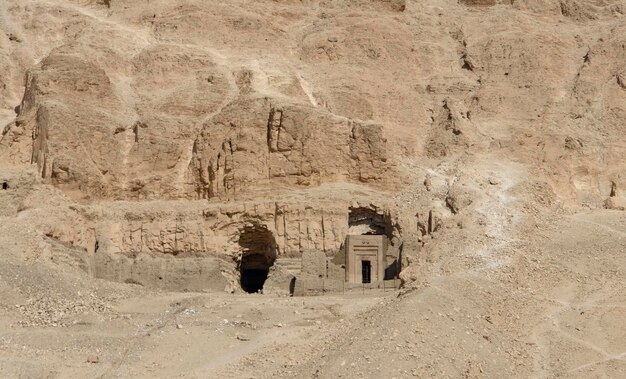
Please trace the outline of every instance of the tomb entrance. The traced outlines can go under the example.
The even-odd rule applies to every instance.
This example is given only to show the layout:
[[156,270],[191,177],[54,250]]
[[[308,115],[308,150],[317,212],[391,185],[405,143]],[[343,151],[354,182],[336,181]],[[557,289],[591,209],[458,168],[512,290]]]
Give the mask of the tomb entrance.
[[363,284],[375,283],[384,280],[385,274],[385,253],[387,246],[387,238],[383,235],[348,235],[346,243],[346,281],[353,283],[365,283]]
[[389,215],[379,213],[370,208],[360,207],[351,207],[348,218],[349,227],[345,245],[346,257],[345,270],[346,276],[345,280],[352,283],[361,283],[365,284],[376,283],[385,279],[386,259],[385,255],[387,251],[388,243],[392,233],[392,225]]
[[259,225],[248,225],[240,233],[239,241],[242,251],[241,259],[239,267],[241,289],[248,293],[256,293],[262,291],[264,285],[270,270],[276,259],[276,243],[273,235],[266,227]]

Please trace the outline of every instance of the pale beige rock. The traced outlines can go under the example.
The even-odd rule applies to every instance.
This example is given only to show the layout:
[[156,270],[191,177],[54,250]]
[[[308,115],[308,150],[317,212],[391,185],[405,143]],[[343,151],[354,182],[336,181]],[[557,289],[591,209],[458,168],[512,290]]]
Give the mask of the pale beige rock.
[[[625,350],[623,330],[623,215],[626,167],[624,161],[626,3],[622,0],[464,0],[460,1],[348,0],[177,1],[173,0],[7,0],[0,2],[0,329],[0,377],[17,377],[339,377],[623,377],[620,354]],[[385,234],[391,242],[384,260],[402,262],[402,293],[329,293],[342,291],[347,234]],[[318,298],[286,298],[291,289],[306,292],[306,284],[291,281],[304,269],[301,257],[310,251],[327,264],[325,276],[310,284]],[[256,251],[255,264],[271,264],[262,294],[243,295],[242,270]],[[249,342],[236,343],[237,327],[250,327]],[[103,364],[86,365],[85,357],[95,354]]]
[[626,202],[623,198],[615,197],[610,197],[605,200],[604,205],[605,208],[608,209],[616,210],[620,210],[624,211],[626,208]]

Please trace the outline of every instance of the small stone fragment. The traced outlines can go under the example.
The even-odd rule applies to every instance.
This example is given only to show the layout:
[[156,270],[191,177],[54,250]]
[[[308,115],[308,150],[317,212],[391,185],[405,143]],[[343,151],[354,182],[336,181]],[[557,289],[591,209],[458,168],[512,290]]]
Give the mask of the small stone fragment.
[[427,191],[431,191],[432,186],[431,179],[430,175],[426,175],[426,176],[423,183]]
[[99,360],[99,356],[95,355],[92,355],[88,357],[87,360],[88,363],[96,364],[100,362]]

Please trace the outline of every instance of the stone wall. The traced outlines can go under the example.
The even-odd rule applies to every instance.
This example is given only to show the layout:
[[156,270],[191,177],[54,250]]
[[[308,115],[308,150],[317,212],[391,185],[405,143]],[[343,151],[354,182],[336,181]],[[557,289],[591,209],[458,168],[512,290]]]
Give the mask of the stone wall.
[[[265,253],[263,245],[258,247],[241,238],[246,230],[262,230],[270,236],[272,253],[277,261],[291,261],[312,256],[318,265],[301,265],[327,278],[342,279],[345,257],[343,245],[349,230],[349,212],[354,204],[338,201],[308,203],[268,202],[263,203],[209,204],[203,201],[189,202],[160,202],[139,207],[127,207],[125,203],[119,203],[109,209],[82,207],[65,210],[58,215],[66,221],[55,225],[39,225],[46,235],[82,250],[88,255],[90,273],[100,278],[117,281],[135,283],[157,288],[194,291],[204,289],[233,291],[239,288],[239,268],[243,254]],[[270,273],[268,283],[287,287],[293,275],[277,266]],[[386,214],[391,233],[398,242],[399,230],[388,211],[370,204],[362,206],[372,214]]]
[[318,202],[316,205],[269,202],[271,203],[249,203],[237,205],[206,207],[197,211],[178,213],[174,211],[151,214],[133,212],[124,214],[120,217],[105,217],[98,225],[97,230],[99,246],[109,252],[135,256],[140,253],[166,254],[176,256],[214,255],[235,256],[240,249],[238,238],[245,225],[261,225],[274,235],[278,255],[285,257],[299,256],[304,250],[318,250],[332,254],[340,249],[348,229],[347,221],[348,209],[347,204]]
[[[350,204],[343,202],[324,202],[296,205],[282,202],[209,205],[204,201],[191,202],[159,202],[138,207],[134,204],[121,202],[95,206],[75,205],[54,207],[55,223],[50,223],[48,219],[31,214],[33,229],[43,234],[48,247],[44,249],[55,264],[67,264],[83,270],[92,277],[172,291],[241,291],[239,266],[243,255],[263,248],[264,244],[275,244],[276,259],[270,270],[263,292],[285,294],[293,293],[297,282],[310,279],[307,291],[338,291],[343,288],[345,253],[342,245],[349,227]],[[8,189],[0,192],[0,203],[18,200],[13,192],[30,185],[37,177],[34,171],[25,177],[5,175],[1,178],[8,183]],[[270,233],[273,237],[262,240],[242,241],[241,234],[250,229]],[[389,212],[370,204],[362,206],[375,214]],[[393,232],[399,239],[399,230],[396,224]],[[36,213],[41,210],[33,209],[24,212]]]

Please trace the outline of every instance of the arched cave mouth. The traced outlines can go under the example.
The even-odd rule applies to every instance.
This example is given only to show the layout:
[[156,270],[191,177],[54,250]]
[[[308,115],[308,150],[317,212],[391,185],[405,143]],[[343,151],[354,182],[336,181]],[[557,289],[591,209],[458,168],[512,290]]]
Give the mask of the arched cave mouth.
[[349,212],[348,223],[349,228],[348,233],[350,235],[383,235],[390,239],[392,238],[393,232],[393,228],[390,216],[386,214],[380,214],[370,208],[358,207],[351,207]]
[[242,256],[240,264],[240,283],[242,290],[248,293],[255,293],[262,291],[270,269],[276,259],[276,243],[273,235],[266,227],[259,225],[249,225],[244,228],[241,233],[239,239],[239,244],[242,250]]

